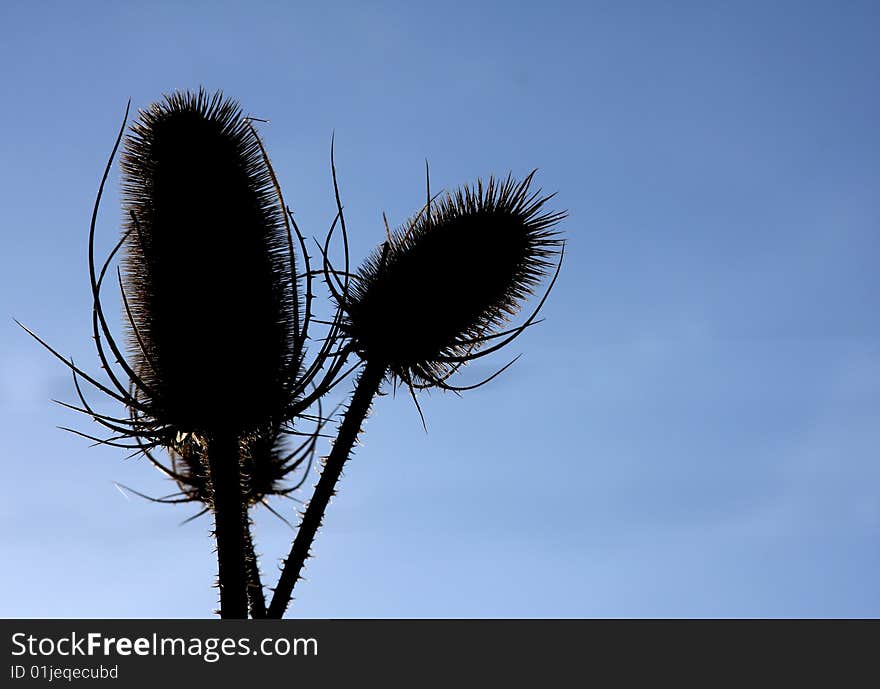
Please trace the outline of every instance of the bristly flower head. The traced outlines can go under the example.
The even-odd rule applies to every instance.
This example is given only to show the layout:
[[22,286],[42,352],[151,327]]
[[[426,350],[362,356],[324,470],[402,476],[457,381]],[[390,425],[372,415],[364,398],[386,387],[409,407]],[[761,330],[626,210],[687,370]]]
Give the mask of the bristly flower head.
[[390,373],[411,387],[446,387],[446,379],[466,361],[497,349],[522,331],[522,327],[506,331],[500,330],[561,257],[562,243],[555,228],[567,213],[548,212],[543,209],[550,197],[529,189],[534,172],[518,183],[510,175],[502,181],[494,178],[446,195],[439,203],[427,207],[396,232],[364,262],[344,299],[347,319],[344,327],[363,359],[385,363]]
[[[129,104],[98,188],[89,231],[88,252],[90,283],[93,296],[92,327],[96,351],[109,383],[104,384],[23,325],[24,329],[71,370],[80,405],[58,403],[87,415],[114,434],[103,439],[69,428],[65,429],[100,443],[146,453],[158,468],[177,481],[190,500],[203,500],[205,451],[192,452],[213,435],[238,436],[243,456],[251,454],[259,479],[246,491],[252,498],[288,492],[279,482],[292,471],[300,455],[287,455],[273,448],[284,446],[283,435],[304,435],[292,427],[297,420],[316,421],[315,434],[306,434],[309,463],[322,422],[320,399],[358,366],[343,370],[352,347],[342,341],[338,314],[318,351],[306,365],[306,346],[312,321],[313,277],[305,240],[283,200],[281,189],[259,135],[234,101],[202,91],[171,94],[140,113],[125,141],[122,165],[126,230],[102,264],[95,261],[96,222],[105,185],[128,124]],[[122,248],[125,273],[117,269],[129,342],[130,357],[125,357],[105,318],[101,292],[111,265]],[[85,397],[82,382],[127,407],[127,419],[98,412]],[[190,456],[195,463],[177,472],[155,461],[149,451],[163,446],[181,462]],[[300,249],[303,272],[298,271],[294,245]],[[319,415],[305,413],[316,403]]]
[[[251,506],[261,503],[274,512],[265,499],[276,495],[287,496],[297,490],[304,484],[314,460],[318,433],[309,436],[296,449],[289,451],[285,449],[282,434],[276,429],[264,428],[239,439],[242,499],[246,505]],[[208,475],[207,448],[196,434],[179,437],[173,448],[169,448],[170,466],[160,463],[148,449],[144,453],[159,470],[178,484],[180,492],[161,498],[153,498],[125,486],[120,487],[154,502],[167,503],[199,503],[210,506],[212,499],[211,488]],[[286,485],[286,479],[296,472],[300,472],[300,478],[294,483]]]
[[201,91],[171,94],[142,112],[123,143],[123,196],[127,222],[124,264],[124,293],[130,324],[130,348],[134,355],[134,390],[143,421],[151,420],[175,432],[247,434],[283,416],[297,354],[296,329],[291,325],[298,300],[284,212],[277,196],[273,176],[258,137],[235,101]]

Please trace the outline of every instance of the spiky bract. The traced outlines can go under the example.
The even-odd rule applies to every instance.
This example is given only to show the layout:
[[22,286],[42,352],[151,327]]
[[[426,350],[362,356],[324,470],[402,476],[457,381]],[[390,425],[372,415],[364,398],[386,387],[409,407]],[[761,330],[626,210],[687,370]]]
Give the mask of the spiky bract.
[[446,379],[450,373],[483,345],[492,343],[493,334],[519,309],[521,303],[550,270],[561,247],[555,227],[566,213],[544,212],[544,205],[550,197],[529,189],[534,172],[519,183],[513,179],[478,181],[475,187],[460,188],[400,228],[365,261],[351,285],[345,306],[347,319],[344,327],[364,359],[385,362],[391,374],[410,384],[429,387]]
[[142,112],[125,140],[122,164],[126,227],[124,284],[130,319],[130,348],[134,354],[135,396],[153,422],[176,433],[249,433],[283,416],[291,380],[297,331],[291,325],[296,296],[283,213],[259,140],[235,101],[201,91],[173,93]]

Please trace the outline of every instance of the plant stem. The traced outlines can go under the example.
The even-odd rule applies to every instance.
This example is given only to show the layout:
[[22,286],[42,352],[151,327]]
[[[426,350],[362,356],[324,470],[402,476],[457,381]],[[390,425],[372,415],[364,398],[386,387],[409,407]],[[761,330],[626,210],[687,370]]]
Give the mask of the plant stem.
[[295,584],[298,580],[316,534],[321,524],[325,510],[335,492],[336,485],[370,408],[373,398],[378,392],[387,369],[384,363],[368,361],[359,379],[350,404],[340,426],[338,436],[326,461],[313,495],[303,515],[289,555],[285,561],[280,578],[269,607],[267,616],[271,619],[280,619],[289,605]]
[[264,594],[260,576],[258,559],[256,553],[253,542],[250,527],[250,519],[245,530],[245,539],[248,595],[248,599],[250,604],[250,611],[252,619],[264,619],[266,616],[266,610]]
[[218,435],[208,440],[208,457],[215,521],[215,535],[217,543],[218,575],[220,594],[220,614],[223,619],[247,619],[247,601],[246,548],[245,527],[247,516],[241,493],[238,437],[233,434]]

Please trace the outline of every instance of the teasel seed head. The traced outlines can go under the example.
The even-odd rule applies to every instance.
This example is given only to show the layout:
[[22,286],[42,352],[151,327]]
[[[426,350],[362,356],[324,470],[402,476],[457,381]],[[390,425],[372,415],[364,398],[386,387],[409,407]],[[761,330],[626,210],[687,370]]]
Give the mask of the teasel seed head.
[[556,227],[567,213],[545,211],[545,204],[551,197],[530,189],[534,171],[522,180],[489,178],[488,182],[464,187],[432,204],[430,198],[424,210],[395,232],[365,260],[345,297],[345,329],[363,359],[384,362],[392,376],[415,388],[444,387],[450,375],[480,351],[492,351],[522,330],[501,331],[504,326],[561,258],[562,243]]
[[[316,437],[309,436],[293,450],[288,449],[278,429],[264,428],[240,438],[239,445],[242,497],[245,504],[249,507],[259,504],[269,507],[266,498],[273,496],[287,496],[302,486],[314,460]],[[169,448],[170,466],[161,465],[148,453],[149,457],[158,468],[176,481],[180,490],[169,502],[179,502],[211,504],[212,496],[208,480],[207,447],[196,435],[188,435],[178,439],[173,448]],[[299,475],[299,480],[292,484],[288,479],[292,475]]]
[[179,433],[248,435],[284,417],[291,380],[295,379],[296,330],[292,325],[297,293],[284,217],[270,168],[256,134],[236,101],[202,91],[173,93],[141,112],[124,142],[122,165],[126,232],[123,279],[129,323],[129,342],[137,383],[134,396],[154,423]]

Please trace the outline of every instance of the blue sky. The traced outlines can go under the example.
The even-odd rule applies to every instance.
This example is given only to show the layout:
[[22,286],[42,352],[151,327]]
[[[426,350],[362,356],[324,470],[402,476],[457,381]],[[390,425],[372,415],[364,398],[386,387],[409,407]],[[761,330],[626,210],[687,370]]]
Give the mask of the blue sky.
[[[382,211],[399,223],[423,202],[423,160],[430,160],[434,188],[451,188],[487,174],[539,170],[538,180],[569,212],[567,261],[541,323],[512,347],[525,356],[499,380],[460,399],[436,393],[421,399],[430,431],[426,436],[407,396],[379,398],[322,530],[290,613],[307,617],[505,617],[880,616],[880,333],[877,258],[880,251],[880,10],[873,2],[334,3],[330,6],[282,2],[28,3],[9,0],[0,7],[4,103],[0,115],[0,450],[4,479],[0,487],[0,616],[203,617],[217,605],[209,519],[177,525],[194,511],[123,497],[112,480],[158,495],[173,488],[147,463],[54,429],[69,424],[89,433],[98,427],[48,401],[75,395],[65,370],[13,324],[16,316],[90,370],[98,370],[90,339],[85,243],[94,193],[128,98],[139,108],[176,88],[221,88],[255,116],[272,120],[260,128],[287,196],[307,234],[323,235],[334,213],[328,143],[335,130],[339,174],[356,260],[383,238]],[[293,537],[289,527],[260,510],[256,533],[267,583]],[[113,246],[121,219],[115,169],[99,221],[99,250]],[[275,503],[295,522],[293,502]],[[472,381],[489,367],[466,371]]]

